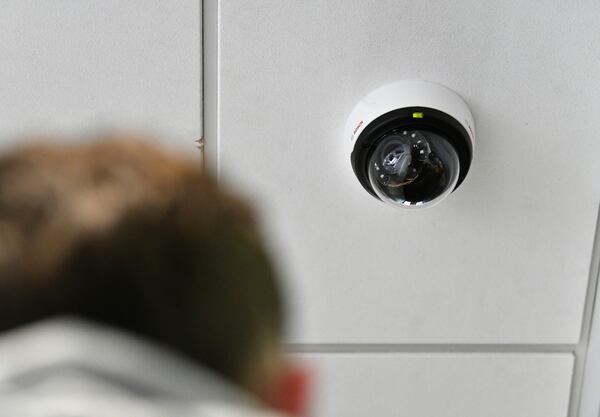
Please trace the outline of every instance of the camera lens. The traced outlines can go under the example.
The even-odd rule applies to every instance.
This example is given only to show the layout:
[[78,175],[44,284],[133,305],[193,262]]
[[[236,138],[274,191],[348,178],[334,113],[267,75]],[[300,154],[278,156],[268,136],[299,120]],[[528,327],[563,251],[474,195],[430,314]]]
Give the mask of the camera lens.
[[447,140],[435,133],[423,130],[400,129],[386,134],[377,141],[368,163],[368,172],[369,180],[374,191],[384,202],[405,208],[423,208],[433,206],[453,191],[459,176],[460,165],[457,153]]

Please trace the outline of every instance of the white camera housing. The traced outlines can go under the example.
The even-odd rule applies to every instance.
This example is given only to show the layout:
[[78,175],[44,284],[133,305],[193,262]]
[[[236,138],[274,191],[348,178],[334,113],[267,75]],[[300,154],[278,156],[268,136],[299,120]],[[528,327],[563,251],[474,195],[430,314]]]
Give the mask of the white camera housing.
[[435,83],[417,80],[404,80],[385,85],[369,93],[353,109],[347,121],[345,135],[348,146],[348,152],[354,173],[365,190],[375,197],[393,206],[405,209],[422,209],[434,206],[442,201],[462,183],[466,176],[472,161],[474,141],[474,120],[470,110],[462,98],[451,89]]

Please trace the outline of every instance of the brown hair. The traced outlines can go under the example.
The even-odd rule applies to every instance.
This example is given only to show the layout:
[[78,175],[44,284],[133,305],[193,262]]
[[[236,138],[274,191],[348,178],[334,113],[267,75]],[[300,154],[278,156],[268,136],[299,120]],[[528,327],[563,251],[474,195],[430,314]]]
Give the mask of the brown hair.
[[0,331],[57,314],[73,314],[122,328],[150,338],[173,348],[242,385],[249,370],[267,341],[277,341],[281,335],[283,312],[275,273],[264,248],[251,211],[244,202],[219,190],[213,181],[192,164],[137,141],[114,139],[77,146],[36,146],[14,152],[0,160]]

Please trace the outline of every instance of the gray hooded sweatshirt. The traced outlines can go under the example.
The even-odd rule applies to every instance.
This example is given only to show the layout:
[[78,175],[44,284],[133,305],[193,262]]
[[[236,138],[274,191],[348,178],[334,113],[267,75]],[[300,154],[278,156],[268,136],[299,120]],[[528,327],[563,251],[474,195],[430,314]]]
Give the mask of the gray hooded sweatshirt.
[[212,373],[165,349],[121,331],[72,318],[60,318],[37,323],[0,335],[0,417],[241,417],[284,417],[260,408],[251,397]]

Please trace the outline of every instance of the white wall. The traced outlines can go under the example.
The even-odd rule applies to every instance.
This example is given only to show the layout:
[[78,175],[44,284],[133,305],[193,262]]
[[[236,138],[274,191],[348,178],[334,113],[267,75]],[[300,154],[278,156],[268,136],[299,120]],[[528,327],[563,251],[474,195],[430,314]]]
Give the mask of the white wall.
[[[564,417],[577,394],[570,398],[573,352],[582,353],[581,329],[589,326],[585,301],[599,190],[597,98],[600,94],[600,35],[596,23],[600,5],[590,0],[573,5],[558,1],[528,2],[432,1],[264,0],[252,2],[206,0],[207,155],[226,181],[259,200],[275,251],[281,259],[296,314],[290,347],[315,368],[319,385],[314,415],[353,417],[376,416],[468,417],[491,416]],[[164,139],[163,143],[187,153],[195,152],[193,142],[202,133],[199,1],[3,1],[0,12],[0,148],[20,143],[24,134],[77,134],[107,128],[151,131]],[[347,114],[361,95],[390,80],[417,77],[447,84],[465,97],[476,117],[478,140],[472,171],[461,189],[441,206],[424,213],[401,213],[377,203],[358,186],[341,151],[342,129]]]
[[0,6],[0,126],[0,148],[22,142],[22,136],[37,135],[76,135],[96,132],[107,129],[148,132],[162,138],[164,145],[194,153],[194,141],[201,135],[201,84],[200,37],[201,31],[200,0],[189,0],[170,2],[151,0],[56,0],[50,1],[4,0]]
[[317,370],[320,376],[316,383],[315,416],[384,416],[388,417],[427,416],[459,417],[470,416],[503,417],[564,417],[568,411],[570,378],[573,362],[572,356],[564,355],[508,354],[504,355],[462,354],[330,353],[305,355],[301,357]]
[[[206,60],[214,63],[213,91],[206,94],[215,114],[205,119],[208,153],[224,181],[259,200],[269,232],[289,278],[290,295],[297,312],[290,340],[293,350],[312,352],[324,366],[323,380],[338,391],[337,399],[325,398],[315,411],[331,415],[364,416],[363,403],[378,404],[371,415],[480,416],[479,399],[499,395],[495,387],[508,385],[530,394],[503,404],[502,415],[566,415],[572,374],[572,352],[580,352],[581,329],[590,321],[584,314],[600,186],[600,175],[597,107],[600,94],[600,34],[596,24],[600,3],[589,0],[575,5],[560,1],[524,2],[517,0],[495,2],[438,0],[433,2],[320,0],[305,1],[265,0],[253,2],[210,0],[204,20],[214,22],[214,41],[205,43]],[[344,155],[342,132],[346,117],[357,100],[377,86],[403,78],[421,78],[445,84],[461,94],[475,113],[477,141],[472,169],[463,186],[442,205],[422,213],[401,213],[374,200],[358,184]],[[410,381],[430,376],[429,360],[416,360],[408,378],[402,370],[420,354],[439,353],[441,362],[455,370],[451,354],[444,359],[444,351],[464,353],[465,373],[443,374],[449,391],[438,385],[429,394],[410,391]],[[446,398],[457,385],[476,402],[456,408],[437,407],[411,398]],[[479,369],[480,354],[492,363],[497,357],[512,378]],[[531,354],[530,366],[525,367],[507,351]],[[409,398],[396,407],[389,404],[395,396]],[[347,350],[364,358],[335,356]],[[376,388],[372,388],[362,375],[372,376]],[[471,379],[482,381],[478,387],[467,385]]]

